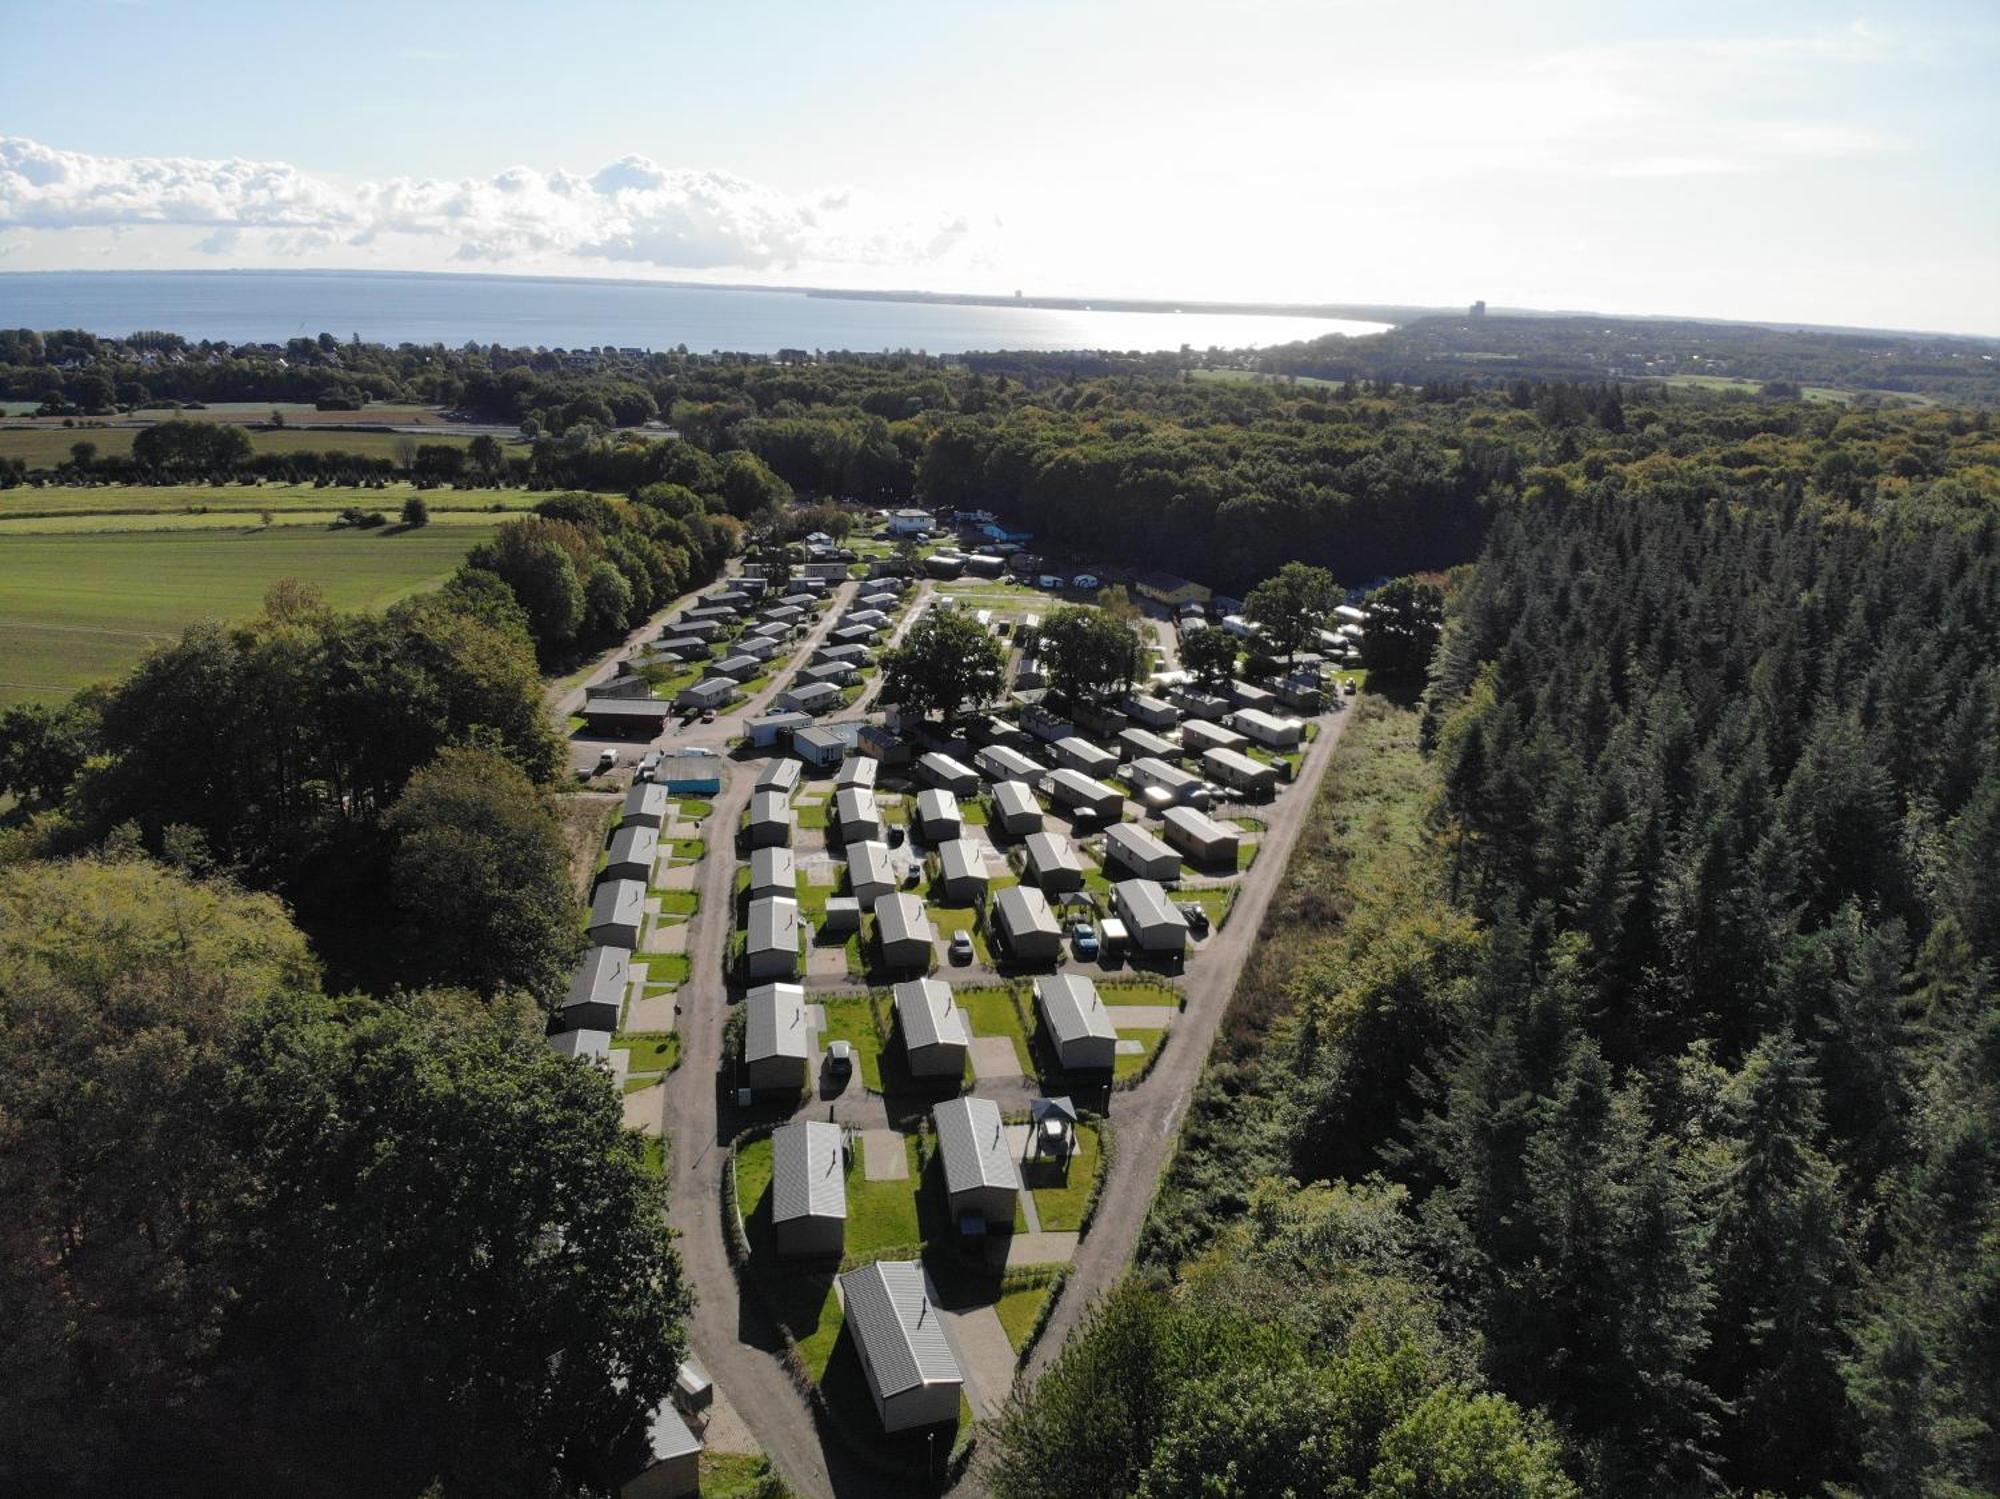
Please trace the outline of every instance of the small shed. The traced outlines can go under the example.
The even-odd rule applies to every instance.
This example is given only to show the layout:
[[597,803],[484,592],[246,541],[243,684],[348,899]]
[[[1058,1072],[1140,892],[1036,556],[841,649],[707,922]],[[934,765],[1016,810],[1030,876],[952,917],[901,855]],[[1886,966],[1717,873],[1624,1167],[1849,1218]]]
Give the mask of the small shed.
[[776,1249],[783,1256],[839,1256],[844,1250],[844,1229],[847,1214],[844,1135],[840,1126],[826,1121],[804,1121],[783,1125],[772,1133],[771,1221]]
[[850,895],[871,910],[876,900],[895,891],[900,883],[887,846],[876,839],[863,839],[848,844],[845,851]]
[[600,945],[632,950],[638,946],[644,919],[644,908],[648,887],[643,881],[628,879],[611,879],[599,883],[593,895],[588,930],[591,941]]
[[955,906],[974,905],[987,894],[988,882],[984,857],[979,845],[966,838],[958,837],[939,842],[936,849],[939,862],[938,890],[945,903]]
[[758,793],[776,793],[788,799],[797,792],[803,777],[801,762],[791,759],[776,759],[771,762],[758,777],[753,789]]
[[976,772],[953,757],[937,752],[924,754],[918,765],[919,774],[930,785],[958,795],[970,795],[977,791],[979,778]]
[[1045,893],[1062,893],[1082,889],[1085,883],[1085,875],[1080,856],[1069,839],[1059,834],[1045,831],[1033,834],[1025,840],[1024,849],[1027,875]]
[[1127,876],[1154,881],[1177,880],[1180,874],[1181,862],[1179,854],[1160,839],[1137,824],[1121,822],[1107,830],[1105,837],[1105,873],[1122,870]]
[[995,784],[991,791],[992,821],[1008,836],[1021,836],[1039,829],[1043,821],[1042,809],[1028,785],[1020,780],[1005,780]]
[[922,900],[911,894],[896,893],[877,897],[873,907],[882,961],[888,967],[899,969],[928,968],[933,960],[936,932]]
[[629,977],[630,950],[614,947],[597,946],[588,949],[573,972],[569,989],[558,1016],[560,1029],[615,1032],[619,1029]]
[[618,827],[611,836],[606,855],[607,863],[599,875],[599,881],[625,879],[650,884],[655,864],[660,852],[660,830],[639,824]]
[[1145,879],[1129,879],[1114,884],[1113,891],[1115,907],[1135,946],[1144,951],[1163,954],[1179,954],[1185,951],[1188,935],[1187,922],[1157,882]]
[[862,907],[860,900],[852,895],[827,897],[822,915],[821,928],[828,935],[844,936],[858,931],[861,925]]
[[744,1081],[752,1090],[797,1090],[806,1084],[813,1037],[806,1013],[803,987],[795,983],[772,983],[753,988],[746,994],[743,1042]]
[[655,782],[634,784],[628,792],[623,805],[622,825],[643,825],[658,829],[664,825],[672,798],[664,785]]
[[1078,975],[1064,974],[1037,978],[1034,983],[1037,1011],[1062,1067],[1069,1071],[1109,1071],[1116,1061],[1117,1034],[1109,1012],[1091,979]]
[[754,850],[789,846],[793,836],[793,816],[790,802],[782,793],[775,791],[761,791],[753,794],[748,811],[747,836],[749,847]]
[[864,840],[878,840],[882,835],[882,822],[873,789],[860,786],[847,786],[836,791],[834,802],[834,820],[838,841],[843,844]]
[[999,891],[993,898],[993,928],[1011,955],[1021,962],[1037,962],[1060,958],[1062,931],[1042,892],[1032,886],[1018,885]]
[[878,1261],[839,1276],[845,1324],[854,1344],[868,1388],[885,1434],[957,1420],[965,1380],[940,1314],[929,1297],[922,1263],[915,1261]]
[[946,790],[932,788],[919,793],[916,804],[917,817],[925,840],[934,844],[957,837],[962,829],[962,816],[956,795]]
[[970,1040],[963,1015],[956,1006],[950,985],[936,979],[923,978],[894,985],[894,1015],[903,1040],[909,1072],[913,1077],[958,1079],[963,1075]]
[[1265,764],[1237,751],[1225,748],[1208,750],[1204,753],[1202,762],[1207,775],[1217,782],[1243,793],[1262,796],[1274,794],[1278,783],[1278,772],[1275,766]]
[[1051,773],[1048,784],[1051,798],[1058,808],[1073,814],[1083,812],[1106,821],[1115,821],[1122,815],[1124,798],[1119,790],[1074,769],[1066,767]]
[[1185,807],[1173,807],[1163,814],[1161,821],[1164,840],[1181,851],[1191,863],[1234,868],[1237,862],[1240,840],[1238,833],[1196,809]]
[[937,1103],[931,1111],[945,1188],[952,1218],[978,1216],[994,1226],[1011,1226],[1022,1182],[998,1105],[988,1098],[962,1096]]
[[752,899],[781,896],[797,897],[797,872],[795,856],[791,849],[779,845],[754,849],[749,860],[750,876],[748,890]]
[[800,910],[796,899],[787,895],[753,900],[750,905],[746,930],[745,973],[751,979],[790,978],[799,972],[801,940]]

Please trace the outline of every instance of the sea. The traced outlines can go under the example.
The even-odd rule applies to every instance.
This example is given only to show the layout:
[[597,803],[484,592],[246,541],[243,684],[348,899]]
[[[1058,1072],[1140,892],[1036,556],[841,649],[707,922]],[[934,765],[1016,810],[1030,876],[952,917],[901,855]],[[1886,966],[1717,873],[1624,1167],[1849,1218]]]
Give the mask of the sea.
[[81,329],[109,337],[154,330],[228,342],[278,342],[325,332],[372,342],[557,348],[626,347],[772,355],[783,349],[950,354],[989,350],[1172,351],[1261,347],[1340,334],[1357,336],[1385,331],[1386,323],[1234,312],[1078,310],[809,296],[796,290],[721,288],[585,279],[315,271],[311,272],[64,272],[0,274],[0,327]]

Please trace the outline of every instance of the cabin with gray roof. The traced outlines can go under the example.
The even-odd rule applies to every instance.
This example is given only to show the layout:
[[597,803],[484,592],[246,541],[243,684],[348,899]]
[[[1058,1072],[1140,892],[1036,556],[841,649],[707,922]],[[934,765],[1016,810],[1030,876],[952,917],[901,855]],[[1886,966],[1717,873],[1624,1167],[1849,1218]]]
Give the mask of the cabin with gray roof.
[[1135,823],[1119,823],[1106,831],[1104,868],[1108,876],[1120,870],[1126,876],[1156,881],[1177,880],[1180,874],[1181,863],[1179,854],[1153,834]]
[[1201,865],[1235,867],[1239,858],[1240,837],[1236,830],[1225,826],[1198,810],[1187,807],[1173,807],[1162,815],[1162,831],[1165,841],[1181,851],[1190,862]]
[[977,790],[979,778],[976,772],[953,757],[939,752],[931,752],[923,756],[918,763],[919,775],[930,785],[960,795],[971,795]]
[[999,891],[993,898],[993,926],[1011,957],[1023,962],[1038,962],[1060,958],[1062,931],[1042,892],[1030,885],[1017,885]]
[[738,685],[732,678],[716,676],[703,679],[682,690],[675,699],[676,705],[704,710],[719,709],[738,691]]
[[1011,1226],[1022,1181],[997,1103],[977,1096],[962,1096],[935,1104],[932,1115],[948,1203],[954,1221],[972,1214],[996,1226]]
[[898,889],[900,882],[887,846],[878,839],[864,839],[846,844],[845,854],[850,894],[865,906],[872,909],[874,902]]
[[845,761],[836,773],[835,785],[838,790],[854,787],[872,790],[876,785],[879,772],[879,761],[868,757],[857,757]]
[[1044,831],[1033,834],[1024,841],[1025,873],[1043,892],[1059,894],[1084,888],[1085,875],[1080,856],[1069,839],[1057,833]]
[[777,701],[780,707],[815,715],[830,711],[840,705],[841,689],[830,684],[821,682],[800,682],[781,694]]
[[746,722],[746,732],[752,748],[770,748],[783,742],[792,732],[810,725],[812,720],[808,715],[794,711],[778,711],[765,714]]
[[844,1131],[836,1124],[817,1120],[785,1124],[772,1133],[771,1222],[777,1252],[784,1256],[839,1256],[843,1251],[847,1212]]
[[1245,707],[1232,714],[1228,721],[1230,726],[1256,742],[1270,749],[1287,749],[1295,747],[1303,741],[1304,725],[1299,719],[1280,716],[1256,707]]
[[1147,879],[1127,879],[1113,885],[1113,897],[1119,920],[1125,925],[1130,939],[1140,950],[1157,954],[1180,954],[1185,951],[1188,935],[1186,920],[1158,883]]
[[745,973],[751,979],[792,978],[799,972],[801,937],[800,909],[796,898],[784,896],[754,900],[750,903],[746,932]]
[[749,847],[754,850],[788,846],[793,838],[793,815],[790,802],[782,793],[775,791],[754,792],[748,810],[747,835]]
[[649,697],[604,696],[587,698],[582,711],[586,733],[593,737],[608,737],[652,739],[664,732],[673,706],[662,700]]
[[1017,837],[1040,829],[1043,821],[1042,809],[1028,785],[1020,780],[1004,780],[995,784],[991,790],[992,820],[1006,835]]
[[885,1434],[957,1420],[965,1377],[936,1306],[931,1303],[921,1263],[913,1261],[878,1261],[839,1276],[845,1324],[857,1352],[870,1395]]
[[1180,749],[1171,741],[1145,728],[1132,727],[1121,731],[1117,737],[1118,750],[1122,759],[1129,761],[1146,757],[1163,760],[1171,760],[1179,755]]
[[1205,774],[1220,784],[1249,795],[1266,796],[1275,794],[1279,778],[1276,767],[1253,759],[1232,749],[1218,748],[1206,751],[1202,758]]
[[619,827],[611,836],[607,851],[607,864],[599,876],[600,880],[628,879],[650,884],[660,850],[660,834],[659,829],[636,823]]
[[1117,789],[1071,768],[1066,767],[1052,772],[1049,778],[1049,793],[1056,806],[1073,814],[1082,812],[1106,821],[1115,821],[1122,815],[1124,796]]
[[963,1014],[957,1007],[949,984],[931,977],[897,983],[894,987],[894,1013],[905,1051],[908,1068],[913,1078],[962,1078],[970,1040]]
[[925,840],[933,844],[957,837],[962,829],[962,814],[956,797],[949,791],[932,787],[918,794],[916,805],[917,819]]
[[569,988],[557,1019],[562,1030],[593,1030],[615,1032],[619,1029],[629,977],[630,952],[616,947],[597,946],[588,949],[574,970]]
[[873,907],[882,962],[895,970],[928,968],[933,960],[936,932],[922,900],[911,894],[895,893],[878,897]]
[[1221,725],[1190,718],[1181,728],[1181,743],[1184,750],[1191,754],[1202,754],[1213,749],[1228,749],[1240,752],[1247,748],[1248,740],[1242,735]]
[[624,948],[628,951],[637,947],[645,917],[644,907],[649,887],[642,881],[627,879],[613,879],[601,882],[593,893],[588,931],[591,940],[599,945]]
[[658,829],[663,826],[672,799],[664,785],[653,783],[636,783],[628,792],[623,805],[622,825],[638,824]]
[[1118,765],[1118,756],[1076,735],[1072,735],[1056,740],[1050,747],[1051,754],[1058,765],[1087,777],[1107,774]]
[[800,761],[792,759],[778,759],[771,762],[759,776],[753,787],[755,793],[775,793],[789,799],[796,793],[803,779],[803,768]]
[[1069,1071],[1108,1071],[1115,1065],[1117,1037],[1110,1014],[1091,978],[1079,975],[1063,974],[1036,978],[1034,985],[1037,1011],[1062,1067]]
[[744,1081],[753,1090],[796,1091],[807,1082],[813,1037],[806,1013],[803,987],[795,983],[770,983],[752,989],[747,993],[743,1045]]
[[683,752],[666,753],[656,767],[652,778],[654,783],[664,787],[670,796],[708,797],[718,794],[721,788],[723,767],[718,755]]
[[873,789],[856,785],[843,787],[835,792],[833,826],[838,843],[845,844],[863,840],[879,840],[882,835],[882,822]]
[[671,1400],[663,1400],[649,1419],[643,1445],[631,1476],[618,1486],[619,1499],[682,1499],[700,1494],[699,1465],[705,1442],[693,1432]]
[[939,863],[938,886],[943,902],[953,906],[974,905],[987,894],[988,882],[985,860],[979,844],[961,836],[937,843],[936,850]]
[[1167,803],[1206,804],[1208,791],[1201,778],[1164,759],[1152,756],[1140,756],[1125,767],[1125,778],[1140,794],[1155,793],[1148,800]]
[[995,743],[982,748],[974,755],[974,766],[993,782],[1016,781],[1032,781],[1046,773],[1047,769],[1011,745]]
[[1142,693],[1135,693],[1128,696],[1121,705],[1122,711],[1134,721],[1151,729],[1169,729],[1179,721],[1178,711],[1163,699]]
[[750,879],[748,889],[752,899],[779,896],[797,896],[796,858],[791,849],[779,845],[754,849],[749,859]]

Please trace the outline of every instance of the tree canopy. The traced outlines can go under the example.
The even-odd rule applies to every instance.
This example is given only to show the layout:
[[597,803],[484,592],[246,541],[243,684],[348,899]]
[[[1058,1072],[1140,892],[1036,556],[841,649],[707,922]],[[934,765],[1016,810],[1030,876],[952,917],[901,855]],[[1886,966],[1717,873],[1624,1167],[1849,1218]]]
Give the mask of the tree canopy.
[[908,629],[901,644],[885,657],[884,698],[912,714],[953,720],[965,707],[976,707],[996,697],[1002,685],[1005,656],[1000,644],[968,611],[934,606]]

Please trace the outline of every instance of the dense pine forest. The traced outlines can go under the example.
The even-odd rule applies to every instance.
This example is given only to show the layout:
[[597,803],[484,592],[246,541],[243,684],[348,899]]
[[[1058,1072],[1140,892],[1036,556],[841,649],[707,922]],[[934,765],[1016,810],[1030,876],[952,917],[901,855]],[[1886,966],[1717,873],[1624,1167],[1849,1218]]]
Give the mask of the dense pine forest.
[[[1604,467],[1605,442],[1582,459],[1600,477],[1499,512],[1476,564],[1457,571],[1449,620],[1418,709],[1380,705],[1352,729],[1262,960],[1246,975],[1147,1237],[1148,1276],[1130,1284],[1016,1416],[994,1468],[999,1492],[1024,1495],[1121,1425],[1145,1431],[1100,1461],[1104,1493],[1478,1493],[1974,1495],[2000,1491],[2000,698],[2000,530],[1989,454],[1945,487],[1846,484],[1839,423],[1794,448],[1810,477],[1774,475],[1768,434],[1747,434],[1701,461]],[[1406,1423],[1442,1405],[1495,1486],[1417,1480],[1383,1456]],[[1144,1391],[1090,1370],[1128,1363],[1141,1338],[1173,1350]],[[1340,1435],[1317,1444],[1257,1438],[1312,1408]],[[1178,1479],[1190,1443],[1204,1444],[1211,1488]],[[1401,1357],[1408,1385],[1352,1368]],[[1218,1315],[1252,1330],[1210,1339]]]

